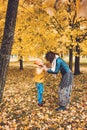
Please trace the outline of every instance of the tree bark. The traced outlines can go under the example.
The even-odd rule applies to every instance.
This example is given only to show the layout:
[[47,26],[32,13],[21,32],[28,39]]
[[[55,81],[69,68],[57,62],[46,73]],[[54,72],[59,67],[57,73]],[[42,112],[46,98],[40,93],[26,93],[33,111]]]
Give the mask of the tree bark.
[[23,70],[23,57],[21,56],[19,60],[20,66],[20,70]]
[[0,102],[2,101],[3,93],[5,84],[7,71],[9,64],[11,51],[13,43],[14,34],[16,22],[17,13],[19,0],[8,0],[8,3],[6,16],[5,25],[3,37],[1,48],[0,53]]
[[20,62],[20,70],[23,70],[23,60],[19,60]]
[[72,54],[73,51],[71,47],[69,50],[69,67],[72,71],[73,59],[73,52]]
[[74,73],[75,75],[79,75],[80,73],[80,49],[78,44],[76,47],[77,56],[75,56],[75,66]]

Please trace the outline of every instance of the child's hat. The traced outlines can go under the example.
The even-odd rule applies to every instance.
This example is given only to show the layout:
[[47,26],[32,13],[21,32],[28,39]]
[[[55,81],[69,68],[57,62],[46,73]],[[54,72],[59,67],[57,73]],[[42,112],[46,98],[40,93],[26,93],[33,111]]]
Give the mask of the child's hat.
[[43,63],[41,60],[37,60],[33,63],[40,66],[44,64]]

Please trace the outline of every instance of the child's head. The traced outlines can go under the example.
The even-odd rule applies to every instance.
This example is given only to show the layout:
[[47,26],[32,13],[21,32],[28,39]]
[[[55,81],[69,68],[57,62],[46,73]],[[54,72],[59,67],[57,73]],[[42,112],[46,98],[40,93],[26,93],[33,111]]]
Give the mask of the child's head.
[[33,63],[39,66],[43,67],[44,63],[40,60],[37,60]]

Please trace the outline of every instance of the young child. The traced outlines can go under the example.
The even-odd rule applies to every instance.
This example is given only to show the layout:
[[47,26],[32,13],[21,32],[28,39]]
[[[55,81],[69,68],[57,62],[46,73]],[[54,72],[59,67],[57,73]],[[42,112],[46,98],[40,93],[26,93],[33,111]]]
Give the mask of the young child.
[[43,96],[44,86],[43,81],[44,83],[44,71],[45,73],[44,69],[45,71],[45,66],[42,61],[38,60],[34,62],[37,66],[36,67],[36,74],[34,80],[35,78],[35,84],[37,88],[38,96],[38,106],[42,107],[44,103],[43,100]]

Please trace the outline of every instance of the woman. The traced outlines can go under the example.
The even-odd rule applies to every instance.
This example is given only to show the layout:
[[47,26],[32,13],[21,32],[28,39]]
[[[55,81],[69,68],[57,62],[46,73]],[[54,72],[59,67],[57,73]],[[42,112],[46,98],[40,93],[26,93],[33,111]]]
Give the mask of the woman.
[[67,105],[69,104],[70,100],[70,96],[72,88],[73,76],[73,75],[67,64],[64,62],[66,61],[64,61],[55,53],[51,51],[49,52],[47,52],[46,57],[45,57],[47,61],[49,61],[51,63],[52,67],[53,68],[47,69],[47,72],[53,74],[57,74],[60,70],[60,72],[62,76],[61,83],[60,81],[58,93],[59,107],[55,110],[59,111],[57,110],[65,110]]

